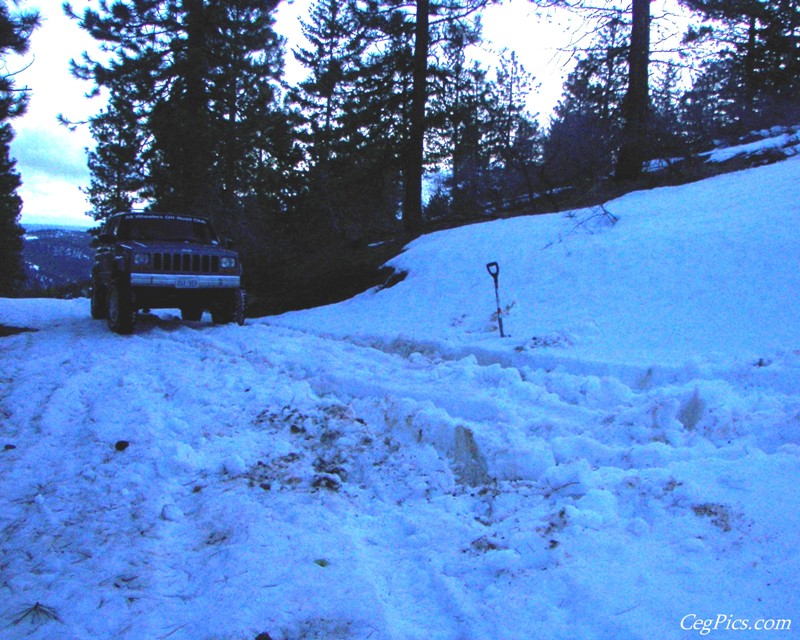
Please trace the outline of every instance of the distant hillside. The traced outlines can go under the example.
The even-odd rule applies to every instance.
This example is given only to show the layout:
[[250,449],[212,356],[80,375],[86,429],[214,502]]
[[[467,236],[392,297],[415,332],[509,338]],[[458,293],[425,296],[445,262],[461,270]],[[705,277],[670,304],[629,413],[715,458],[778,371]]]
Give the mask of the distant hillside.
[[93,254],[90,235],[86,230],[73,228],[56,228],[37,225],[26,225],[25,230],[23,253],[26,275],[25,292],[40,295],[44,294],[62,297],[69,297],[80,294],[89,284]]

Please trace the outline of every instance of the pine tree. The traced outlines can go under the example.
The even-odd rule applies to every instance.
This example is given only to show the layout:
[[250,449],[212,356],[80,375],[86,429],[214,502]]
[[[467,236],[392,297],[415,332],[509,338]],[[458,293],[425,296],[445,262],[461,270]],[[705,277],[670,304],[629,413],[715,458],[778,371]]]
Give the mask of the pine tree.
[[534,77],[528,73],[515,54],[507,54],[502,57],[496,79],[490,84],[488,99],[489,118],[487,124],[486,145],[491,158],[491,166],[500,177],[499,184],[494,185],[497,192],[513,193],[519,190],[513,187],[515,174],[523,180],[529,199],[533,202],[535,190],[533,168],[541,159],[541,135],[538,125],[528,112],[527,99],[533,89]]
[[352,5],[334,0],[320,0],[311,7],[308,20],[302,24],[303,34],[310,44],[308,49],[299,48],[294,51],[295,58],[308,69],[309,75],[293,93],[293,98],[303,112],[305,123],[303,138],[309,154],[309,161],[312,166],[318,167],[323,191],[327,191],[326,182],[330,162],[337,154],[337,146],[345,132],[342,125],[349,93],[353,91],[355,77],[368,42]]
[[680,83],[680,69],[675,61],[669,61],[655,77],[652,82],[651,103],[651,120],[648,138],[651,146],[651,157],[669,161],[670,158],[685,157],[689,152],[691,140],[682,117],[683,90]]
[[214,168],[220,184],[220,208],[229,214],[219,221],[222,227],[241,237],[245,229],[235,232],[236,221],[241,220],[246,202],[252,215],[256,209],[262,217],[276,221],[293,189],[291,177],[297,158],[294,148],[294,120],[281,103],[283,93],[284,41],[274,30],[274,20],[271,10],[278,2],[271,1],[238,0],[225,3],[210,3],[212,28],[208,40],[210,71],[208,80],[212,129],[217,139],[212,147],[215,151]]
[[[433,153],[430,159],[439,165],[449,166],[452,171],[449,213],[462,217],[472,217],[485,212],[487,206],[504,207],[507,200],[522,192],[530,195],[534,189],[533,164],[540,159],[538,126],[527,112],[526,102],[533,87],[533,78],[524,69],[514,54],[503,54],[495,74],[475,63],[467,64],[466,48],[478,40],[480,32],[477,24],[452,25],[462,31],[459,37],[453,33],[445,49],[446,56],[437,58],[432,68],[428,117],[429,138],[427,145]],[[441,197],[436,203],[440,217],[445,209]]]
[[451,115],[453,127],[452,168],[452,184],[451,188],[452,212],[457,217],[472,217],[481,214],[489,197],[489,184],[490,152],[485,144],[486,126],[488,119],[489,90],[485,71],[477,67],[471,67],[461,80],[462,85],[454,111]]
[[283,41],[274,33],[272,13],[278,0],[232,0],[225,2],[201,0],[119,0],[111,5],[104,3],[77,16],[67,4],[65,10],[104,47],[109,59],[101,63],[87,57],[73,66],[76,76],[93,81],[97,91],[104,90],[111,94],[108,108],[91,120],[98,147],[90,158],[94,215],[101,218],[109,213],[105,203],[147,202],[154,209],[202,214],[213,218],[224,231],[242,226],[238,216],[257,200],[260,206],[279,206],[265,194],[253,190],[270,182],[253,178],[257,172],[282,165],[283,160],[270,162],[271,155],[287,146],[282,138],[274,144],[263,133],[275,130],[275,112],[280,111],[278,85],[283,72]]
[[405,192],[403,206],[403,221],[406,231],[413,234],[420,232],[424,222],[422,212],[422,179],[425,161],[425,135],[427,131],[426,112],[429,95],[429,59],[432,53],[431,44],[436,41],[431,37],[431,29],[441,28],[441,25],[461,21],[487,4],[486,0],[455,0],[448,2],[440,2],[425,0],[415,0],[414,49],[412,72],[411,104],[404,170]]
[[439,23],[433,33],[433,50],[429,62],[428,101],[426,112],[425,162],[439,168],[448,168],[452,171],[448,197],[444,192],[439,194],[437,216],[452,215],[459,217],[470,217],[480,213],[489,197],[489,183],[490,155],[483,143],[489,118],[490,86],[487,77],[487,70],[475,62],[468,61],[467,49],[480,42],[480,24],[477,20],[465,19]]
[[[7,296],[16,293],[25,278],[22,263],[22,239],[23,231],[19,224],[23,201],[17,193],[22,180],[16,170],[16,162],[11,156],[10,146],[14,136],[9,120],[24,114],[28,101],[27,91],[16,87],[13,73],[5,72],[0,75],[0,296]],[[3,68],[7,69],[5,62],[9,54],[21,55],[28,51],[30,36],[39,23],[39,16],[34,12],[27,12],[14,15],[10,14],[6,1],[2,0],[0,4],[0,60],[4,63]]]
[[[626,75],[625,96],[617,136],[618,147],[615,151],[614,176],[620,180],[636,179],[641,175],[644,162],[647,158],[648,139],[650,126],[650,73],[652,16],[651,11],[651,0],[632,0],[625,9],[615,2],[595,3],[584,0],[534,0],[546,6],[559,6],[578,11],[591,23],[599,24],[598,32],[610,22],[616,21],[625,24],[628,36],[625,46],[626,56]],[[593,55],[591,51],[583,53]]]
[[547,181],[554,185],[574,184],[584,181],[592,182],[612,171],[622,123],[624,98],[627,85],[627,26],[620,15],[611,18],[598,33],[589,51],[580,58],[564,83],[564,94],[556,109],[544,145],[544,174]]
[[[689,30],[685,41],[693,44],[697,41],[709,41],[715,45],[716,53],[704,61],[701,73],[687,99],[691,102],[696,130],[705,129],[737,135],[753,128],[782,124],[793,124],[800,115],[800,1],[792,0],[681,0],[705,20],[703,26]],[[714,119],[701,124],[696,114],[703,110]],[[710,101],[719,107],[713,114],[702,101]]]
[[95,149],[88,152],[88,165],[91,175],[89,187],[86,191],[93,215],[96,220],[101,220],[113,214],[132,209],[145,188],[145,167],[143,161],[143,151],[145,147],[142,130],[134,108],[134,101],[129,98],[125,84],[111,94],[109,106],[93,118],[90,123],[90,131],[95,142]]
[[716,59],[707,59],[702,65],[699,74],[693,82],[691,89],[684,94],[681,101],[681,119],[691,142],[700,146],[707,146],[714,141],[727,138],[735,139],[757,126],[767,126],[766,121],[759,124],[759,120],[752,112],[753,101],[744,106],[742,96],[744,84],[740,68],[730,56]]
[[306,156],[307,191],[301,206],[309,223],[351,239],[389,227],[396,220],[399,173],[398,150],[402,143],[398,125],[404,102],[403,75],[404,46],[407,42],[407,32],[400,30],[386,35],[386,16],[375,16],[368,8],[359,8],[355,4],[321,0],[313,5],[302,29],[311,46],[295,51],[295,57],[308,69],[309,75],[291,94],[302,118],[301,138]]
[[[414,233],[421,221],[421,174],[433,147],[440,146],[442,116],[432,112],[431,102],[450,71],[440,65],[447,44],[459,39],[466,45],[474,41],[474,28],[464,24],[479,2],[432,3],[428,6],[389,0],[367,3],[340,3],[321,0],[313,6],[304,30],[312,46],[295,53],[309,71],[309,78],[298,87],[294,97],[306,119],[304,139],[309,161],[309,207],[341,234],[351,237],[396,228],[400,211],[404,227]],[[415,51],[417,41],[425,52],[423,65],[420,50]]]
[[486,104],[487,71],[476,62],[468,60],[467,49],[480,41],[480,25],[473,22],[462,21],[446,25],[446,33],[440,37],[440,50],[434,54],[429,62],[430,74],[428,85],[429,96],[427,109],[428,137],[426,144],[429,160],[436,164],[446,164],[452,158],[453,150],[458,147],[460,130],[466,120],[478,116],[477,112],[484,112]]
[[22,264],[23,230],[18,223],[22,208],[22,200],[17,192],[21,184],[21,179],[15,168],[15,162],[11,156],[10,144],[13,138],[13,131],[9,123],[2,123],[0,129],[0,296],[10,296],[18,290],[24,280],[24,270]]

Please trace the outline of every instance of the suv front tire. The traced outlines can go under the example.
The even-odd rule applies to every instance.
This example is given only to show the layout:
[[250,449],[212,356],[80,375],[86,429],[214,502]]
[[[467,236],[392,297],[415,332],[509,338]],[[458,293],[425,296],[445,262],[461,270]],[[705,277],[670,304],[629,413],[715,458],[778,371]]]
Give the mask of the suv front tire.
[[90,306],[92,318],[97,320],[107,318],[107,312],[108,308],[107,295],[102,286],[96,281],[94,281],[92,286]]
[[216,324],[226,324],[235,322],[240,326],[244,324],[246,301],[245,293],[243,289],[239,288],[231,291],[219,305],[214,309],[212,309],[212,321]]
[[107,320],[109,329],[114,332],[120,334],[128,334],[132,333],[135,326],[137,313],[131,292],[129,287],[120,283],[113,283],[110,288],[107,297]]

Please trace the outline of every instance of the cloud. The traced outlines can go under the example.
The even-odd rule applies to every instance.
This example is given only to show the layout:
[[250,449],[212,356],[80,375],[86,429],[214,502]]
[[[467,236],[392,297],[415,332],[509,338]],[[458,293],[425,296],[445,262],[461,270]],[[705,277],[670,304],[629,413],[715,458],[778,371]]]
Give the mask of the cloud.
[[[43,21],[31,38],[31,50],[17,66],[23,70],[17,78],[18,85],[30,89],[30,102],[27,114],[11,123],[17,133],[11,149],[24,185],[18,190],[23,200],[22,224],[33,222],[87,225],[92,221],[84,214],[89,208],[82,190],[90,183],[85,148],[95,146],[86,126],[80,127],[73,133],[58,123],[58,116],[62,114],[71,119],[82,120],[97,112],[102,106],[101,101],[88,99],[85,94],[92,86],[72,77],[69,71],[69,59],[80,58],[83,51],[97,48],[91,38],[63,14],[60,3],[53,0],[29,0],[21,2],[21,9],[38,9]],[[87,4],[87,0],[78,0],[72,3],[79,12]]]
[[70,225],[87,227],[93,225],[93,220],[85,214],[90,208],[82,191],[71,181],[55,178],[50,174],[34,171],[28,171],[22,175],[23,184],[19,191],[23,204],[21,224],[45,224]]
[[34,128],[26,127],[19,130],[12,144],[12,151],[17,160],[17,168],[23,175],[31,171],[80,184],[88,182],[89,172],[87,166],[85,150],[69,131],[53,127],[43,128]]
[[18,192],[23,201],[22,223],[32,223],[87,226],[92,222],[85,214],[89,206],[81,189],[89,185],[90,175],[86,161],[85,149],[81,144],[80,135],[57,125],[46,127],[37,126],[33,123],[26,123],[17,133],[12,144],[12,153],[17,161],[17,170],[23,182]]

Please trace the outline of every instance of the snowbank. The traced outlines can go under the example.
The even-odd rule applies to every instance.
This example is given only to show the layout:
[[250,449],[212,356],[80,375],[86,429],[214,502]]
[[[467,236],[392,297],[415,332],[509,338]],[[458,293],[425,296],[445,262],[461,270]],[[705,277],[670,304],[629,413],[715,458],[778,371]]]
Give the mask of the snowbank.
[[[587,361],[643,367],[678,367],[757,360],[793,343],[800,329],[800,269],[796,268],[800,234],[800,160],[791,161],[683,186],[629,194],[604,206],[613,219],[599,209],[498,221],[425,236],[414,243],[392,265],[410,275],[391,290],[367,293],[341,305],[285,315],[280,324],[341,336],[368,336],[381,341],[442,342],[462,354],[485,348],[504,353],[516,362],[581,364]],[[491,261],[500,262],[500,297],[506,331],[513,336],[499,345],[492,315],[496,308],[492,281],[484,266]]]

